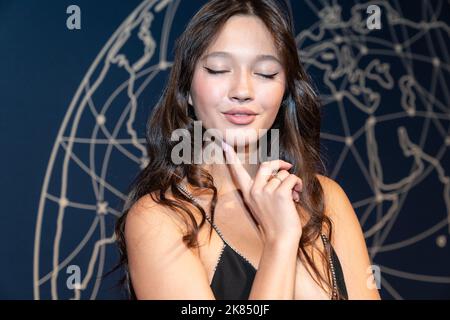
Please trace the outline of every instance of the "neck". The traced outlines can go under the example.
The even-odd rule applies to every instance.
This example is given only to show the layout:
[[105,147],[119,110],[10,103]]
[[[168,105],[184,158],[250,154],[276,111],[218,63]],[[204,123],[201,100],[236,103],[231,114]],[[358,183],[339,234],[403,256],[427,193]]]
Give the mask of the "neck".
[[[220,146],[217,149],[221,155],[212,159],[208,157],[208,163],[204,163],[199,166],[208,172],[212,177],[217,190],[218,197],[228,194],[229,195],[238,195],[239,188],[237,183],[234,179],[230,168],[231,164],[224,163],[225,156]],[[253,155],[255,148],[250,148],[247,144],[245,148],[234,148],[236,153],[241,161],[242,165],[253,180],[254,180],[260,164],[260,159],[257,159],[256,164],[253,157],[251,162],[249,159]],[[189,193],[195,196],[200,201],[203,197],[203,190],[199,190],[190,186],[185,178],[183,184]]]
[[[217,189],[218,196],[231,193],[237,193],[238,185],[233,176],[229,166],[232,164],[227,164],[222,161],[211,161],[211,164],[206,164],[202,165],[203,170],[204,169],[213,177],[214,183]],[[259,166],[259,162],[251,161],[250,160],[251,155],[249,150],[251,149],[247,144],[244,148],[235,148],[235,151],[241,161],[243,166],[252,179],[254,179],[258,170]]]

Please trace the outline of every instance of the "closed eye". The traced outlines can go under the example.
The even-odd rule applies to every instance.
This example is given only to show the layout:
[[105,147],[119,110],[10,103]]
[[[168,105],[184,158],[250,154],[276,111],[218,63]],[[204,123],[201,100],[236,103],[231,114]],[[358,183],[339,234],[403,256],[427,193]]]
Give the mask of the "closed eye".
[[274,79],[274,77],[279,73],[275,73],[275,74],[268,75],[262,74],[257,74],[265,78],[270,79]]
[[[213,70],[206,67],[205,68],[209,74],[221,74],[229,72],[230,71],[222,70]],[[279,73],[274,73],[276,74],[268,74],[270,75],[262,74],[256,74],[264,78],[270,79],[274,79],[274,77]]]
[[229,71],[218,71],[210,69],[206,67],[204,68],[206,69],[208,73],[213,74],[222,74],[227,72]]

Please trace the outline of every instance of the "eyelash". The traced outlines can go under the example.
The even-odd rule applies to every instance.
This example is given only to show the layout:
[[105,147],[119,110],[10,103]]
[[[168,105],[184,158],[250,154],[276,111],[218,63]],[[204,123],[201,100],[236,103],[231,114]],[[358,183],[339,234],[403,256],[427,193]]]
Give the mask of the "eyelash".
[[[227,72],[229,71],[218,71],[212,70],[208,68],[205,67],[205,69],[209,72],[207,73],[214,74],[222,74]],[[272,75],[257,74],[259,75],[263,77],[263,78],[270,79],[274,79],[274,77],[279,73],[276,73]]]

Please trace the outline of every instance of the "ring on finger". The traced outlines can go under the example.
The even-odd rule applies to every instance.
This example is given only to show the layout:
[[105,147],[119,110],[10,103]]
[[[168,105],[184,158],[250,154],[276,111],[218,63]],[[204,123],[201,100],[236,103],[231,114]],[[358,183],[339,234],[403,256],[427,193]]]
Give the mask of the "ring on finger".
[[279,173],[281,173],[277,170],[273,170],[271,175],[271,179],[270,177],[269,181],[273,179],[273,178],[277,179],[281,182],[285,179],[281,178],[280,179]]
[[278,179],[281,183],[283,180],[277,175],[279,174],[275,174],[274,176],[273,174],[273,178]]
[[279,181],[280,179],[280,183],[282,181],[280,177],[278,177],[278,171],[279,170],[275,169],[271,171],[273,172],[271,173],[269,181],[273,179],[274,178],[278,179]]

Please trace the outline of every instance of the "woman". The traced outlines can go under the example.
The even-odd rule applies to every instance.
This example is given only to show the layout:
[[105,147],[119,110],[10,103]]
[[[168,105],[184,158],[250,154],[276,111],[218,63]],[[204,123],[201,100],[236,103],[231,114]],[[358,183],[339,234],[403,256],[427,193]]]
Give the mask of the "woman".
[[[370,261],[359,222],[345,193],[334,181],[324,176],[324,170],[319,154],[320,104],[299,61],[291,19],[275,0],[214,0],[208,2],[192,19],[176,44],[175,58],[168,85],[149,119],[147,136],[149,163],[134,182],[122,217],[117,222],[116,233],[131,298],[148,299],[379,299],[378,290],[370,285]],[[223,141],[212,141],[216,146],[222,144],[224,152],[213,155],[214,161],[224,155],[227,162],[174,162],[172,151],[178,142],[171,139],[173,131],[182,128],[193,134],[195,120],[201,121],[203,130],[214,129],[223,136]],[[279,130],[279,159],[254,162],[249,161],[253,148],[264,137],[272,136],[272,130]],[[250,134],[251,130],[258,132],[257,136]],[[260,129],[269,130],[266,136]]]

